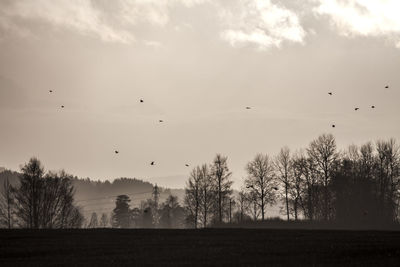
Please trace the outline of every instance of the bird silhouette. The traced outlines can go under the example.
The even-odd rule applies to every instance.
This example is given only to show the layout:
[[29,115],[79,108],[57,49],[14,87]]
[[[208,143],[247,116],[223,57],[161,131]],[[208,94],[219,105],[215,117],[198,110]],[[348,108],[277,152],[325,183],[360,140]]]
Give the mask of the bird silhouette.
[[273,187],[274,190],[278,190],[278,187]]
[[337,126],[333,124],[332,127],[333,128],[335,128]]
[[358,111],[360,109],[357,107],[356,106],[355,111]]
[[185,164],[186,167],[189,167],[189,164]]
[[328,92],[329,95],[333,95],[333,93],[332,92]]
[[376,106],[372,105],[371,108],[374,109],[375,107]]
[[389,87],[389,85],[386,85],[385,88],[388,89]]
[[248,110],[252,108],[250,107],[246,107],[247,110],[248,108]]
[[64,105],[61,105],[61,108],[64,108]]
[[149,164],[153,166],[154,164],[155,166],[155,162],[153,161]]
[[144,100],[142,99],[140,99],[140,103],[144,103]]
[[49,93],[52,93],[54,91],[50,90],[49,89]]
[[118,154],[120,152],[117,150],[115,150],[115,154]]
[[163,120],[159,120],[160,123],[163,123]]

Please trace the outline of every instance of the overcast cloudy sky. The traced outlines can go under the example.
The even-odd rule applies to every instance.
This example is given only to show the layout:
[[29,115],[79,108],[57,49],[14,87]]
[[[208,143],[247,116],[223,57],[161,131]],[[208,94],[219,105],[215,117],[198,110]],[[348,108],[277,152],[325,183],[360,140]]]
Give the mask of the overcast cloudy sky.
[[[306,146],[321,133],[333,133],[340,147],[388,137],[400,138],[400,1],[394,0],[91,0],[1,0],[0,7],[0,165],[15,170],[32,156],[38,156],[49,170],[65,169],[76,176],[105,180],[123,176],[147,179],[165,186],[183,187],[190,169],[185,164],[195,165],[211,161],[217,152],[227,155],[237,189],[244,174],[244,165],[259,152],[275,154],[286,144],[293,150]],[[182,174],[176,178],[155,178]],[[156,166],[150,167],[150,161],[156,161]],[[141,97],[146,103],[138,103]],[[361,107],[357,113],[353,107]]]

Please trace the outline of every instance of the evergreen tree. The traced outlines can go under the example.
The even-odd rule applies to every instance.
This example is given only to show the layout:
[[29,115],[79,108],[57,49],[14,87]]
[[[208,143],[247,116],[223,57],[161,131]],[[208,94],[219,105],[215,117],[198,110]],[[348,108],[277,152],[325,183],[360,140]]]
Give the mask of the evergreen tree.
[[113,224],[112,222],[113,227],[120,228],[126,228],[130,227],[130,198],[126,195],[119,195],[116,200],[116,206],[113,211],[113,217],[112,215]]

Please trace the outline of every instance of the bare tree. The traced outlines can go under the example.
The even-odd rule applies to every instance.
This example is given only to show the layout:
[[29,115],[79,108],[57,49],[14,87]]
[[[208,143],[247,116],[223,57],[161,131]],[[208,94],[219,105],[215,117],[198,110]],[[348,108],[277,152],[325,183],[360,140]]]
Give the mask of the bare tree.
[[257,193],[253,190],[250,191],[246,193],[246,198],[248,202],[249,212],[254,221],[257,221],[261,212],[261,210],[259,206],[259,198]]
[[[292,176],[290,180],[291,185],[288,194],[290,200],[292,204],[292,212],[295,220],[297,221],[299,217],[299,211],[301,207],[305,210],[305,206],[303,201],[303,197],[304,193],[310,192],[310,195],[306,195],[306,199],[310,199],[310,204],[312,200],[312,192],[308,190],[308,186],[307,182],[308,176],[307,161],[302,154],[295,154],[292,158],[291,162],[292,172]],[[310,185],[311,190],[312,185]]]
[[197,228],[198,224],[200,210],[201,186],[201,179],[200,168],[196,167],[191,171],[190,176],[185,189],[184,207],[188,216],[188,220],[193,223],[194,228]]
[[173,210],[177,208],[179,204],[178,205],[178,200],[176,196],[170,195],[169,195],[165,202],[162,204],[160,220],[160,224],[159,226],[166,228],[171,228],[172,224],[173,216]]
[[374,156],[374,148],[371,142],[365,143],[367,144],[362,145],[359,151],[360,155],[360,170],[361,174],[365,179],[370,180],[373,178],[374,172],[375,157]]
[[178,197],[173,195],[169,195],[165,201],[162,206],[160,222],[160,226],[166,228],[179,228],[182,226],[183,216],[183,210],[179,203],[178,198]]
[[217,154],[215,158],[211,167],[211,173],[216,185],[217,198],[217,202],[218,220],[221,224],[223,220],[223,200],[231,195],[232,191],[231,187],[233,182],[229,180],[232,174],[229,170],[227,163],[227,157]]
[[208,223],[208,219],[211,214],[210,213],[211,209],[215,202],[215,195],[216,189],[215,191],[213,180],[209,170],[206,164],[205,164],[200,167],[198,171],[200,176],[200,212],[202,215],[201,219],[203,224],[203,227],[207,227]]
[[248,211],[249,205],[249,201],[247,196],[245,190],[242,189],[239,193],[237,201],[240,216],[239,218],[239,222],[243,222],[243,221],[245,217],[247,209]]
[[1,192],[0,199],[0,225],[4,225],[9,229],[13,228],[14,220],[14,201],[13,199],[12,188],[10,184],[8,179],[5,179],[3,186],[3,191]]
[[330,199],[328,186],[330,181],[332,172],[336,162],[335,162],[338,157],[338,153],[336,151],[336,145],[335,138],[330,134],[323,134],[316,139],[311,142],[307,151],[310,159],[314,161],[318,171],[320,172],[321,183],[323,187],[324,193],[324,199],[323,216],[325,220],[329,219],[330,204],[329,201]]
[[72,182],[72,176],[67,174],[64,170],[58,173],[49,172],[43,179],[42,183],[43,187],[40,196],[40,204],[39,211],[40,215],[39,224],[40,228],[66,228],[69,215],[70,216],[73,209],[74,189]]
[[277,177],[280,183],[282,183],[284,187],[284,193],[286,209],[287,220],[288,222],[290,218],[289,215],[289,192],[290,188],[291,170],[291,162],[290,151],[288,147],[283,147],[278,155],[275,160],[275,168],[277,171]]
[[31,158],[29,163],[25,164],[21,169],[22,173],[20,177],[20,184],[18,189],[14,191],[15,198],[17,201],[16,214],[20,220],[24,227],[39,229],[39,218],[40,197],[43,187],[43,181],[44,169],[40,161],[36,158]]
[[275,194],[274,189],[276,185],[274,170],[272,161],[267,154],[257,154],[254,160],[248,163],[246,168],[248,175],[245,181],[246,188],[248,189],[252,195],[256,197],[257,201],[257,205],[260,207],[261,211],[262,220],[266,219],[265,218],[265,208],[267,204],[273,204],[275,201]]
[[72,176],[62,171],[58,173],[49,172],[45,175],[43,166],[37,158],[31,158],[30,161],[21,168],[22,172],[19,178],[19,183],[13,187],[9,187],[14,197],[15,212],[15,216],[20,226],[34,229],[45,228],[63,228],[80,227],[83,221],[81,212],[78,208],[74,206],[74,188],[72,184]]
[[64,228],[81,228],[83,225],[85,221],[85,219],[80,208],[75,206],[74,205],[71,209],[70,213],[65,222]]
[[377,178],[378,198],[379,196],[381,210],[383,214],[381,214],[386,220],[391,221],[395,220],[395,208],[399,182],[400,178],[400,152],[399,147],[394,139],[390,139],[387,141],[379,141],[376,143],[376,147],[378,155],[378,171]]
[[292,161],[294,178],[295,182],[297,185],[295,191],[293,192],[294,196],[298,198],[298,203],[304,214],[305,218],[310,220],[314,220],[315,218],[317,202],[316,199],[317,184],[319,177],[319,173],[316,166],[314,161],[306,156],[305,156],[303,152],[301,151],[294,156]]
[[236,205],[236,201],[234,197],[230,197],[232,198],[229,198],[229,223],[232,223],[232,216]]

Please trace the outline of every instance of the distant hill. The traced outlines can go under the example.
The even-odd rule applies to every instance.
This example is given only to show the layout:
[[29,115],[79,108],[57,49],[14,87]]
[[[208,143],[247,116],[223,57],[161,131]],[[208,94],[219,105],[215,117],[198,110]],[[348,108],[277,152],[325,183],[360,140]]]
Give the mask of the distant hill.
[[[115,206],[115,200],[117,195],[125,194],[129,196],[131,200],[131,207],[138,207],[141,202],[152,197],[153,184],[149,182],[144,181],[133,178],[118,178],[111,182],[109,181],[95,181],[88,178],[82,179],[75,177],[73,183],[76,191],[75,194],[75,200],[77,205],[81,207],[86,217],[88,217],[93,211],[99,214],[104,213],[110,214]],[[0,175],[0,188],[2,188],[5,180],[8,179],[11,184],[14,185],[18,183],[18,179],[19,173],[1,168]],[[170,189],[160,187],[160,202],[162,202],[171,194],[177,196],[180,202],[182,203],[184,195],[184,189]]]
[[[131,207],[139,207],[141,202],[146,200],[152,197],[153,184],[141,180],[129,178],[120,178],[113,181],[93,181],[89,179],[80,179],[76,178],[74,181],[74,185],[76,189],[75,199],[77,204],[82,207],[85,216],[89,216],[93,211],[99,214],[104,213],[110,214],[115,206],[115,200],[118,195],[124,194],[129,196],[131,200]],[[160,188],[160,202],[162,202],[171,194],[177,196],[180,202],[183,202],[184,193],[184,189],[174,189]]]
[[181,175],[177,174],[177,175],[164,176],[158,177],[150,177],[146,178],[146,180],[154,184],[158,184],[160,186],[170,188],[184,188],[189,176],[187,175]]

